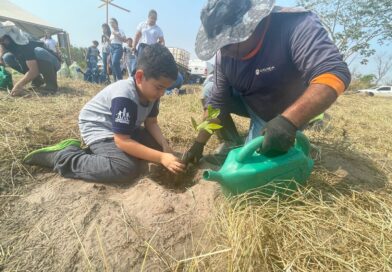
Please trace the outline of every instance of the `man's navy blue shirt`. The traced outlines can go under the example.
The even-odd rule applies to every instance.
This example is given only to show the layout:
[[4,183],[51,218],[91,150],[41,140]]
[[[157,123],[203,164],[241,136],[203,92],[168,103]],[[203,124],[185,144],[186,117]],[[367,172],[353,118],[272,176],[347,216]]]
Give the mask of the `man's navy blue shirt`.
[[256,114],[267,122],[284,111],[301,96],[314,78],[325,73],[331,73],[338,77],[347,87],[351,79],[349,70],[338,49],[328,36],[319,19],[314,13],[306,11],[304,12],[285,12],[271,13],[269,26],[267,30],[260,50],[255,56],[248,60],[240,60],[220,55],[220,51],[217,54],[216,61],[215,82],[212,94],[209,99],[209,103],[215,108],[219,108],[223,112],[231,112],[227,107],[233,89],[239,92],[243,99]]

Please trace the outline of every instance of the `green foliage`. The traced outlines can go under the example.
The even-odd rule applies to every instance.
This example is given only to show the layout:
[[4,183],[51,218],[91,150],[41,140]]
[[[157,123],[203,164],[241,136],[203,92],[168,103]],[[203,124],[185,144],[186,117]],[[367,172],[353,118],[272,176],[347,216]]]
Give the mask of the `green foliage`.
[[221,125],[214,123],[211,122],[212,120],[217,118],[219,115],[221,110],[212,108],[210,104],[207,109],[208,115],[206,119],[206,120],[199,124],[191,117],[191,120],[193,128],[197,131],[204,130],[211,134],[216,130],[220,129],[223,127]]
[[349,89],[352,91],[356,91],[362,89],[367,89],[372,87],[376,84],[375,83],[376,76],[372,74],[362,75],[358,74],[360,75],[354,75],[351,82]]
[[345,61],[352,60],[359,55],[363,64],[367,63],[369,57],[373,55],[375,51],[371,46],[371,41],[377,41],[380,45],[391,42],[392,38],[392,26],[391,21],[392,15],[391,0],[297,0],[298,4],[317,13],[331,37],[343,55]]
[[73,62],[73,61],[77,62],[77,63],[82,69],[86,69],[87,66],[86,61],[86,53],[87,49],[82,47],[75,47],[71,45],[70,49],[71,59],[71,60],[68,59],[68,55],[65,49],[61,47],[61,51],[62,59],[68,63],[69,64]]

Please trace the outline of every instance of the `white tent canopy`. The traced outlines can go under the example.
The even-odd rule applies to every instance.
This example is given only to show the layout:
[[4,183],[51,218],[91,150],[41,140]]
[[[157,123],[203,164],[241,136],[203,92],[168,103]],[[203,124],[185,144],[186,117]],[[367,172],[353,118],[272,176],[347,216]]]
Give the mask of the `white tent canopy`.
[[20,28],[24,31],[30,34],[34,38],[38,39],[44,36],[46,31],[51,34],[56,34],[64,31],[59,28],[54,27],[44,20],[33,15],[32,14],[7,0],[0,0],[0,21],[12,21]]

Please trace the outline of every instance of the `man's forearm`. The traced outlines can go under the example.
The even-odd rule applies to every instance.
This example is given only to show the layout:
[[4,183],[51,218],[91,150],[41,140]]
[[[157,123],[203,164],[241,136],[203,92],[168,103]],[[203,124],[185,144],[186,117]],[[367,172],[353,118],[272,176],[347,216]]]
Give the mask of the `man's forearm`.
[[138,32],[135,34],[133,48],[134,46],[135,50],[139,42],[141,37],[141,33],[139,32]]
[[299,128],[308,123],[311,119],[327,110],[337,99],[337,94],[335,90],[328,86],[323,84],[311,84],[306,90],[302,96],[296,101],[289,108],[284,111],[282,115],[288,119],[298,128]]
[[22,88],[28,83],[34,79],[34,78],[38,76],[37,74],[29,70],[15,85],[14,88]]

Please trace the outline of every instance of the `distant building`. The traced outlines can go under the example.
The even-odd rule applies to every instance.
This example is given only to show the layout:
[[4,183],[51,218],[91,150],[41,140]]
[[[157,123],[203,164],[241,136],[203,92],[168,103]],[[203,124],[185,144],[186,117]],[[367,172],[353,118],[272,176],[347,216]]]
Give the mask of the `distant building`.
[[182,76],[185,84],[188,80],[190,76],[189,64],[190,54],[189,52],[183,49],[174,47],[168,47],[169,50],[172,54],[177,64],[178,69]]
[[187,69],[188,69],[189,62],[190,58],[190,53],[184,49],[172,47],[168,47],[169,50],[172,54],[177,64],[181,65],[182,66]]

